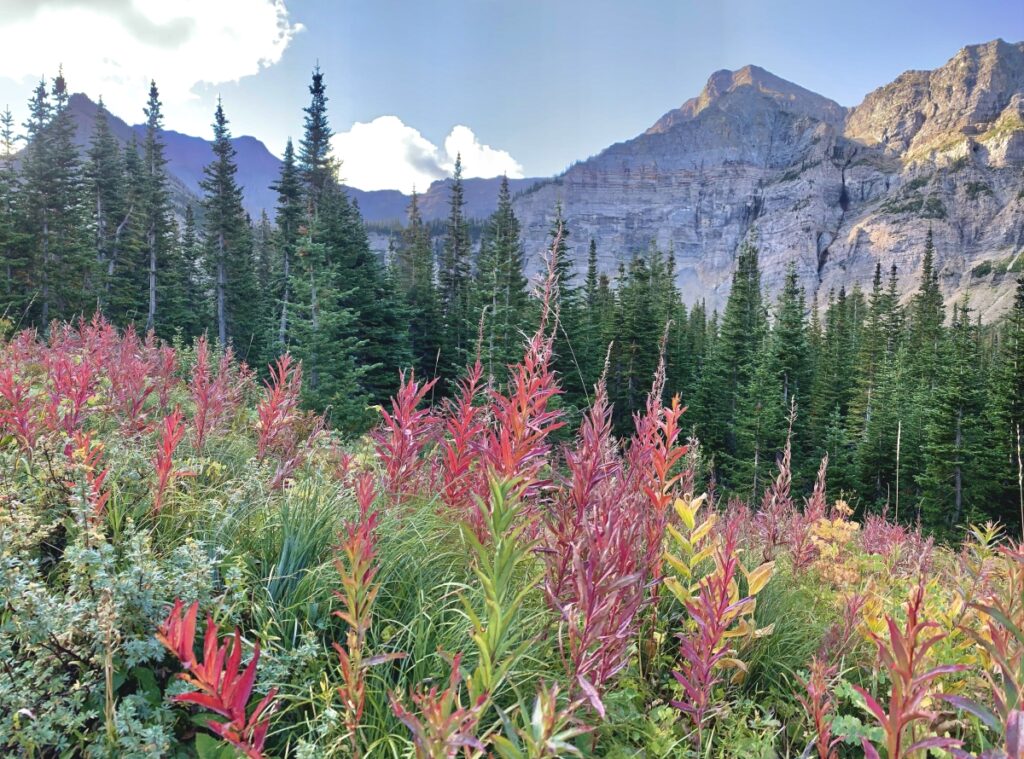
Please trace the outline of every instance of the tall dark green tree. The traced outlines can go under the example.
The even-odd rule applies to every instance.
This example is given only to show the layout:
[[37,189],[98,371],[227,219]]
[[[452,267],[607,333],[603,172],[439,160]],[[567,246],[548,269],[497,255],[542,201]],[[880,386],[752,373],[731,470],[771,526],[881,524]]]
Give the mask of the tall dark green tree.
[[231,143],[227,120],[222,105],[218,100],[214,121],[213,161],[205,169],[201,186],[204,192],[203,205],[205,225],[206,261],[213,284],[217,336],[223,346],[233,342],[239,354],[245,356],[251,352],[260,355],[253,344],[258,338],[259,307],[249,226],[242,204],[242,193],[236,178],[235,150]]
[[528,296],[526,279],[523,270],[523,251],[520,236],[520,226],[513,210],[507,177],[503,177],[500,185],[497,208],[486,223],[477,260],[472,307],[475,313],[481,314],[484,363],[490,375],[501,379],[507,366],[522,356],[523,334],[527,324]]
[[[173,296],[180,291],[180,277],[172,277],[171,262],[162,260],[170,247],[171,233],[171,213],[166,170],[166,159],[161,135],[163,120],[159,92],[155,82],[151,82],[147,105],[144,110],[147,120],[142,150],[143,156],[142,216],[145,233],[145,248],[147,265],[148,299],[146,322],[146,330],[156,329],[158,304],[161,295]],[[172,278],[179,281],[160,283],[161,268],[168,273],[168,281]],[[169,315],[168,323],[173,321],[173,315]]]
[[337,164],[333,157],[330,142],[333,135],[327,115],[327,98],[323,75],[318,64],[313,72],[309,90],[311,97],[310,105],[305,108],[304,133],[300,146],[298,161],[306,196],[310,217],[316,219],[324,193],[334,189],[337,183]]
[[128,186],[121,149],[109,126],[108,115],[101,98],[98,104],[91,142],[87,153],[86,176],[86,185],[90,201],[94,234],[96,263],[101,279],[97,287],[97,306],[108,318],[118,319],[112,312],[110,297],[114,279],[122,252],[121,240],[132,209],[128,202],[127,192]]
[[445,230],[445,236],[438,274],[438,285],[442,327],[444,336],[441,375],[450,380],[454,379],[464,366],[475,335],[473,316],[470,311],[471,244],[468,224],[465,215],[465,204],[461,157],[457,155],[450,189],[449,212]]
[[993,369],[989,393],[988,416],[993,434],[991,441],[997,505],[992,516],[1006,523],[1020,523],[1024,510],[1024,496],[1021,489],[1021,471],[1024,466],[1024,278],[1018,278],[1013,307],[1000,333],[1000,349]]
[[405,295],[409,314],[409,329],[413,366],[420,377],[433,377],[437,372],[443,342],[440,307],[435,279],[434,255],[429,231],[420,214],[418,196],[414,190],[408,209],[407,223],[401,234],[396,254],[396,284]]
[[272,282],[272,292],[276,305],[275,311],[277,324],[276,339],[278,350],[283,350],[289,343],[289,310],[292,299],[292,266],[305,212],[303,200],[302,175],[297,165],[292,141],[290,138],[286,145],[280,174],[277,182],[271,187],[278,195],[276,214],[276,234],[273,241],[277,253],[276,282]]
[[0,291],[0,313],[17,323],[27,305],[26,294],[30,292],[30,282],[29,260],[26,254],[27,240],[20,223],[18,206],[20,183],[15,166],[15,138],[13,116],[8,108],[0,116],[0,266],[2,270],[2,287]]
[[723,454],[719,463],[719,481],[729,486],[731,472],[720,467],[737,452],[736,417],[741,399],[755,370],[757,353],[765,332],[766,314],[762,299],[757,247],[749,241],[741,244],[729,297],[713,347],[705,362],[696,397],[698,436],[709,451]]
[[939,344],[939,355],[944,368],[937,380],[932,395],[932,406],[926,410],[927,419],[922,456],[924,464],[917,477],[921,490],[922,518],[929,527],[940,530],[952,528],[963,523],[965,518],[982,515],[987,509],[990,483],[985,470],[985,450],[991,445],[983,419],[984,385],[979,371],[980,353],[978,329],[966,300],[954,307],[948,339]]

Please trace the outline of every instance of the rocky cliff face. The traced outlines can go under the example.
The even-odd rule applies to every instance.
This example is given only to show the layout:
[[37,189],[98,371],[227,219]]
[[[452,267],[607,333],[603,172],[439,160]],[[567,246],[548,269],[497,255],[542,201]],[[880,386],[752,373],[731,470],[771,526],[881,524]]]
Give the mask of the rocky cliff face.
[[621,261],[653,244],[675,252],[679,285],[687,302],[705,299],[710,307],[722,307],[728,292],[736,251],[745,238],[758,240],[764,283],[773,292],[780,288],[788,263],[793,261],[807,290],[825,300],[830,289],[869,284],[876,262],[897,264],[905,293],[915,288],[927,229],[933,230],[944,292],[950,300],[969,290],[973,304],[987,320],[1007,309],[1015,272],[1024,268],[1024,46],[999,41],[963,49],[940,70],[908,73],[867,96],[862,104],[850,110],[753,66],[713,74],[703,92],[667,114],[642,135],[614,146],[518,197],[515,208],[524,224],[526,251],[535,258],[544,247],[555,203],[562,202],[581,265],[590,237],[596,239],[602,268],[613,273]]

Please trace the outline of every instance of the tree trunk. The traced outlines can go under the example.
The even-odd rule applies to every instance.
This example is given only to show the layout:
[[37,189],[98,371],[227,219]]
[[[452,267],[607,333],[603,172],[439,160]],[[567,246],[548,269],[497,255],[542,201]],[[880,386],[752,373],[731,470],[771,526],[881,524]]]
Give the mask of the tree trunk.
[[226,300],[226,278],[224,233],[220,232],[218,236],[217,290],[217,305],[218,337],[222,347],[227,345]]

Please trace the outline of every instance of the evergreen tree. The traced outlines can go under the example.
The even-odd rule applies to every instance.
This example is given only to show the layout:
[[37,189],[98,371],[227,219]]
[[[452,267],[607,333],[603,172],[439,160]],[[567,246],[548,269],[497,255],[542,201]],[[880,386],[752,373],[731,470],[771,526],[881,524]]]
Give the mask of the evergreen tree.
[[15,140],[13,116],[8,108],[0,116],[0,266],[2,270],[2,286],[0,290],[0,317],[5,316],[15,321],[20,319],[27,305],[26,295],[29,291],[29,262],[26,257],[26,237],[22,232],[18,207],[20,183],[15,167]]
[[[757,247],[746,241],[740,248],[731,289],[719,330],[705,364],[697,391],[697,414],[698,434],[702,442],[710,451],[723,454],[719,464],[735,459],[737,445],[735,424],[740,401],[755,369],[755,359],[764,334],[766,317],[761,294]],[[720,471],[719,482],[731,486],[731,473],[727,469]]]
[[948,339],[939,344],[939,355],[944,367],[932,394],[933,406],[927,410],[927,420],[922,457],[924,465],[917,477],[921,490],[923,520],[930,528],[942,530],[960,525],[966,517],[974,517],[986,508],[989,489],[984,464],[984,449],[990,445],[983,421],[984,390],[979,371],[979,335],[966,300],[954,308],[953,317]]
[[214,285],[215,315],[218,339],[223,346],[233,342],[241,356],[251,353],[261,355],[253,344],[257,340],[259,305],[256,298],[256,285],[249,227],[242,205],[242,193],[236,179],[235,151],[231,143],[228,122],[219,99],[214,120],[213,162],[205,168],[202,182],[207,266]]
[[[147,119],[143,149],[143,184],[141,188],[141,211],[145,232],[145,245],[147,261],[148,299],[146,325],[146,331],[156,329],[158,304],[161,295],[174,296],[180,292],[181,276],[169,276],[174,282],[160,282],[160,269],[173,273],[171,262],[162,260],[170,245],[171,214],[166,172],[166,160],[163,143],[160,134],[162,130],[162,113],[158,90],[155,82],[151,82],[147,105],[144,110]],[[173,323],[173,318],[168,318],[168,324]],[[180,306],[174,310],[180,315]]]
[[300,170],[308,205],[310,218],[316,219],[325,193],[335,188],[337,181],[337,165],[332,155],[330,143],[333,133],[329,125],[326,108],[328,100],[322,74],[318,64],[312,73],[312,80],[309,90],[311,97],[310,105],[305,108],[304,135],[300,143],[298,166]]
[[276,302],[276,319],[277,323],[276,340],[278,350],[284,350],[289,342],[289,310],[292,299],[292,267],[305,209],[302,194],[302,176],[296,162],[293,144],[290,138],[286,145],[280,174],[277,182],[271,187],[278,195],[276,214],[276,235],[274,239],[278,262],[272,273],[277,279],[271,283],[271,291]]
[[1020,522],[1024,508],[1020,481],[1024,443],[1024,278],[1018,278],[1014,304],[1001,332],[999,353],[992,372],[987,414],[993,433],[991,444],[993,451],[994,486],[998,500],[992,516],[1006,523]]
[[110,303],[111,290],[121,253],[120,241],[131,211],[127,197],[127,179],[121,150],[109,127],[107,112],[101,99],[98,104],[93,132],[87,156],[86,175],[86,186],[91,201],[95,242],[96,261],[102,281],[97,288],[98,301],[97,306],[109,318],[115,318]]
[[468,225],[465,219],[461,156],[457,156],[450,190],[449,213],[445,231],[445,238],[438,275],[439,295],[443,340],[443,352],[441,364],[441,375],[449,380],[453,380],[465,364],[475,332],[470,311],[470,238]]
[[396,276],[398,289],[405,293],[409,317],[410,346],[412,355],[412,364],[420,377],[432,377],[437,373],[440,354],[442,347],[441,318],[434,273],[434,258],[429,231],[423,221],[419,210],[418,197],[414,190],[408,209],[408,219],[400,239],[396,256]]
[[527,285],[523,269],[523,251],[520,239],[520,226],[513,210],[507,177],[503,177],[500,185],[497,208],[486,223],[477,261],[473,303],[473,312],[481,315],[483,327],[483,350],[489,374],[500,379],[504,376],[504,368],[518,360],[522,355],[523,333],[526,327]]
[[781,393],[780,402],[783,415],[795,408],[791,441],[794,461],[794,479],[798,486],[814,476],[814,460],[812,443],[809,432],[810,403],[813,373],[809,356],[808,327],[805,321],[806,302],[803,289],[799,284],[795,265],[791,263],[787,268],[785,281],[778,300],[772,333],[772,337],[777,386]]

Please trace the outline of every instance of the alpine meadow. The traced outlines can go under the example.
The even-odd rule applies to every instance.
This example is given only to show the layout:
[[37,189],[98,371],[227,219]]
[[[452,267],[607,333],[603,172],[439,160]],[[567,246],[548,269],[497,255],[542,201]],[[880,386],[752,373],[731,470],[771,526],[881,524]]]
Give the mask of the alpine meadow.
[[[905,20],[898,56],[882,21],[851,20],[810,0],[770,11],[743,0],[715,10],[657,0],[649,4],[432,1],[418,5],[255,0],[161,3],[33,0],[0,13],[0,103],[13,89],[22,100],[0,116],[0,755],[23,758],[537,759],[559,757],[722,759],[1024,759],[1024,41],[1024,13],[987,0],[871,11]],[[850,108],[754,65],[729,68],[739,54],[834,86]],[[661,98],[683,81],[695,96],[665,113]],[[942,33],[912,28],[928,15]]]

